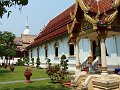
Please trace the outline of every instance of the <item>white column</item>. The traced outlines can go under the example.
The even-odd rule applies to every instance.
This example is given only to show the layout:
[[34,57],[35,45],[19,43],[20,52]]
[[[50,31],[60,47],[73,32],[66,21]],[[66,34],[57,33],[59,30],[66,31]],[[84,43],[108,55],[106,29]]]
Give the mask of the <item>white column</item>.
[[80,72],[80,65],[79,52],[79,40],[80,40],[77,36],[75,45],[76,51],[76,68],[75,75],[78,76]]
[[106,50],[105,43],[105,39],[101,39],[101,58],[102,68],[101,79],[106,80],[110,79],[109,78],[107,70],[107,66],[106,55]]

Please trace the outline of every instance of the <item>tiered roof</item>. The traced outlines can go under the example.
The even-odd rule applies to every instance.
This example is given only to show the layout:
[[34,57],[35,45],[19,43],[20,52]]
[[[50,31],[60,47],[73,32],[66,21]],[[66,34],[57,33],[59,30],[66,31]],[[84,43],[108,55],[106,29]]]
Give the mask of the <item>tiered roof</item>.
[[[86,30],[85,28],[87,27],[87,31],[88,30],[92,30],[92,27],[93,28],[91,23],[87,21],[84,17],[84,13],[81,9],[80,4],[78,1],[76,4],[74,4],[66,10],[50,21],[47,25],[43,30],[42,32],[38,34],[38,36],[33,40],[35,41],[31,43],[28,47],[29,49],[29,47],[33,47],[39,45],[39,44],[44,42],[50,40],[59,36],[63,36],[61,35],[66,34],[69,32],[70,34],[70,32],[73,34],[69,35],[75,37],[73,36],[78,35],[75,33],[78,33],[79,36],[83,38],[86,38],[87,37],[91,39],[92,38],[97,37],[97,35],[97,33],[95,31],[92,31],[91,34],[89,34],[90,32],[86,31],[83,30]],[[96,16],[97,14],[100,15],[99,19],[100,19],[102,15],[106,15],[112,12],[112,14],[115,9],[113,7],[112,9],[114,1],[112,0],[83,0],[83,5],[84,3],[85,7],[89,7],[91,9],[88,12],[88,14],[94,16],[94,15]],[[69,26],[71,25],[70,31],[69,28],[67,28],[67,24]],[[91,35],[94,34],[93,32],[95,32],[96,34],[96,35]],[[70,12],[72,13],[70,17]],[[81,31],[82,28],[82,31],[83,31],[85,32],[82,32]],[[72,15],[73,13],[73,17]],[[89,36],[91,37],[88,37]]]
[[102,13],[109,10],[113,7],[113,0],[83,0],[83,1],[85,5],[85,6],[89,6],[90,7],[90,11],[96,13],[98,12],[98,9],[100,13]]
[[28,46],[30,47],[35,46],[41,43],[54,38],[62,35],[68,32],[67,27],[68,24],[72,24],[72,20],[73,21],[70,16],[70,12],[73,13],[74,12],[75,4],[73,4],[73,5],[63,12],[49,22],[42,32],[36,37],[38,38],[35,38],[34,42],[33,42]]

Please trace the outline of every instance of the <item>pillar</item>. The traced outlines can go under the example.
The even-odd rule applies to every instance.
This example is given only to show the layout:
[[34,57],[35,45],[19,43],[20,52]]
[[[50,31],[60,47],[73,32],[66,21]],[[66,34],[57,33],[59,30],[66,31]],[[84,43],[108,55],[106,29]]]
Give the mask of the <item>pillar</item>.
[[101,53],[102,65],[102,73],[107,73],[107,67],[106,54],[105,41],[104,39],[101,39]]
[[90,60],[91,64],[94,60],[93,47],[93,46],[92,42],[94,41],[90,40],[90,44],[91,52],[90,51],[91,61]]
[[102,71],[101,75],[101,79],[106,80],[107,80],[109,79],[109,75],[107,70],[107,66],[106,55],[106,49],[105,42],[108,31],[104,28],[102,30],[101,28],[99,32],[101,33],[99,35],[101,48],[101,71]]
[[76,68],[75,75],[78,76],[81,70],[80,69],[80,65],[81,67],[80,63],[79,54],[79,40],[80,40],[78,36],[76,39],[75,47],[76,49]]

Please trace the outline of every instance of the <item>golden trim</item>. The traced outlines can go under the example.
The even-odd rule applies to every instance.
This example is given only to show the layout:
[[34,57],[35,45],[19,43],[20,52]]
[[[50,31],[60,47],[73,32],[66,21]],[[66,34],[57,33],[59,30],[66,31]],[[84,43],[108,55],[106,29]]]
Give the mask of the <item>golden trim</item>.
[[118,11],[117,10],[107,18],[104,20],[107,20],[108,24],[111,24],[113,20],[117,17]]
[[97,24],[98,22],[85,13],[84,12],[84,16],[86,20],[93,24]]
[[88,12],[89,10],[89,8],[88,8],[84,5],[83,0],[76,0],[78,1],[81,8],[84,12]]
[[113,0],[114,4],[113,2],[113,7],[117,8],[120,4],[120,0]]
[[68,34],[71,34],[71,30],[68,24],[67,26]]

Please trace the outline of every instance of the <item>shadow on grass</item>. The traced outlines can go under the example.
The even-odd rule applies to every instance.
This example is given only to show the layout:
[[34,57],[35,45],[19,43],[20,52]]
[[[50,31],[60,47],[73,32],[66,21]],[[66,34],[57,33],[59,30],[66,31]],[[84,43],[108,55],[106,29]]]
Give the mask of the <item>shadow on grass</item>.
[[24,88],[16,88],[12,90],[70,90],[68,88],[60,87],[56,88],[58,87],[53,87],[52,85],[49,85],[45,86],[36,86],[38,87],[32,86],[28,86]]
[[[47,82],[51,85],[44,85],[32,86],[33,85],[29,86],[21,87],[16,88],[16,87],[11,89],[9,88],[4,88],[0,89],[1,90],[71,90],[73,89],[66,87],[61,86],[63,85],[57,84],[52,84],[49,82]],[[32,83],[35,81],[31,82]],[[56,85],[57,85],[57,86],[56,87]]]
[[2,75],[10,73],[12,71],[5,69],[1,70],[0,71],[0,75]]
[[[62,87],[63,86],[59,87],[55,87],[51,85],[47,85],[45,86],[27,86],[23,88],[16,88],[12,89],[13,90],[70,90],[70,88]],[[7,88],[5,89],[1,89],[4,90],[11,90],[11,89]]]

